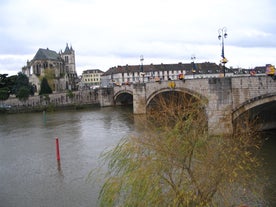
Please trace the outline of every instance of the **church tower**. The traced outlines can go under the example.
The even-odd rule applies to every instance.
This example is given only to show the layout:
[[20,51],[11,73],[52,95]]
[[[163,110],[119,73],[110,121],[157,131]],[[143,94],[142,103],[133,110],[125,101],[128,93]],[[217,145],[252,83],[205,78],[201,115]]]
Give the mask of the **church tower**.
[[64,62],[64,66],[66,77],[65,76],[66,82],[66,89],[72,90],[76,90],[77,88],[77,81],[78,79],[76,70],[75,57],[75,52],[72,47],[71,45],[70,49],[67,42],[64,52],[61,51],[60,55]]
[[61,56],[64,61],[65,65],[64,66],[66,73],[71,74],[76,74],[75,56],[75,52],[72,47],[71,45],[70,49],[67,42],[64,52],[61,52]]

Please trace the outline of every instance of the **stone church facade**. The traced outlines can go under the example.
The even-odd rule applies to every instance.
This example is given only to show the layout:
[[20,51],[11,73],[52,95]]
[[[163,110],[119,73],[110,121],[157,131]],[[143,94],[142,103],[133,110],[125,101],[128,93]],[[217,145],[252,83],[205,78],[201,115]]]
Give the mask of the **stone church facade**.
[[27,61],[27,65],[22,68],[22,72],[28,76],[29,80],[36,88],[38,93],[40,90],[40,84],[41,80],[45,75],[46,70],[52,70],[54,75],[53,82],[51,86],[54,92],[59,92],[70,90],[77,90],[77,85],[78,79],[76,71],[75,56],[75,52],[72,47],[73,46],[69,47],[67,43],[64,51],[57,52],[49,49],[44,49],[40,48],[34,57],[31,61]]

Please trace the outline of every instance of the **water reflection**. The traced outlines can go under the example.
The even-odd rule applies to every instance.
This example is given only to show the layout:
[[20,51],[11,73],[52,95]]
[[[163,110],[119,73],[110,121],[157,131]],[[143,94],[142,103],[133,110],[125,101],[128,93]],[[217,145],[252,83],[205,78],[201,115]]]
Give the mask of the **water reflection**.
[[63,174],[61,166],[61,161],[59,160],[57,160],[57,169],[61,177],[62,176],[63,178]]

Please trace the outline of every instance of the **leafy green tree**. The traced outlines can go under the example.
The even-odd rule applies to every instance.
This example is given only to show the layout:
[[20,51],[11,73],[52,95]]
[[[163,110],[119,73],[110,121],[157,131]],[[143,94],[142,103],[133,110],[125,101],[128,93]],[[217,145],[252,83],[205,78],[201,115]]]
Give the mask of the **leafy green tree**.
[[5,87],[7,84],[7,78],[8,74],[0,74],[0,88]]
[[18,91],[17,90],[17,94],[16,97],[21,101],[26,101],[28,98],[30,94],[30,90],[27,86],[24,86],[20,87]]
[[245,131],[238,129],[232,134],[213,135],[208,132],[206,118],[204,111],[204,104],[186,96],[172,93],[165,98],[161,96],[157,97],[147,118],[141,121],[141,134],[125,138],[113,149],[104,154],[103,158],[108,168],[99,197],[100,205],[105,207],[112,206],[138,206],[178,207],[237,206],[246,201],[255,202],[262,202],[262,192],[264,184],[259,180],[258,173],[261,163],[256,155],[262,143],[259,137],[251,128]]
[[10,94],[15,94],[14,87],[16,83],[17,77],[19,76],[16,75],[11,76],[7,77],[6,82],[6,84],[10,91]]
[[41,82],[41,88],[39,94],[39,95],[50,94],[52,93],[52,90],[48,83],[47,79],[44,77],[43,78]]
[[29,82],[29,80],[27,76],[21,72],[19,72],[15,81],[12,91],[12,93],[14,93],[19,100],[24,101],[26,101],[30,95],[34,95],[34,91],[33,87]]
[[5,100],[9,98],[10,94],[14,93],[13,92],[13,90],[12,90],[15,84],[15,81],[17,76],[14,76],[8,77],[8,74],[0,74],[0,100]]
[[22,86],[28,86],[29,84],[29,80],[27,76],[21,72],[19,72],[17,76],[17,78],[14,85],[14,94],[17,94],[19,90]]
[[3,87],[1,88],[0,89],[0,100],[3,100],[1,101],[8,99],[10,95],[10,91],[8,87]]
[[5,100],[9,98],[10,92],[8,87],[7,86],[7,74],[0,74],[0,100]]

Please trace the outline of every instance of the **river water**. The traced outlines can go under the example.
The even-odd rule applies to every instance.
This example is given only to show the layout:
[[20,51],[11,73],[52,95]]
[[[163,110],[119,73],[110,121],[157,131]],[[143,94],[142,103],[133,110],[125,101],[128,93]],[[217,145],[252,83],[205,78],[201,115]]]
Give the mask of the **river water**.
[[[121,138],[130,134],[134,131],[134,120],[132,114],[131,108],[97,108],[89,110],[45,113],[11,114],[0,114],[0,207],[18,207],[43,206],[76,207],[97,206],[97,198],[100,187],[98,183],[88,178],[92,169],[96,168],[99,162],[99,154],[116,145]],[[275,159],[275,149],[276,143],[275,132],[271,132],[264,135],[268,140],[265,145],[263,151],[266,160],[268,164],[266,170],[270,172],[272,182],[268,190],[270,196],[275,196],[275,192],[276,186],[274,177],[276,172]],[[56,137],[60,138],[59,139],[61,161],[59,164],[56,159]]]

